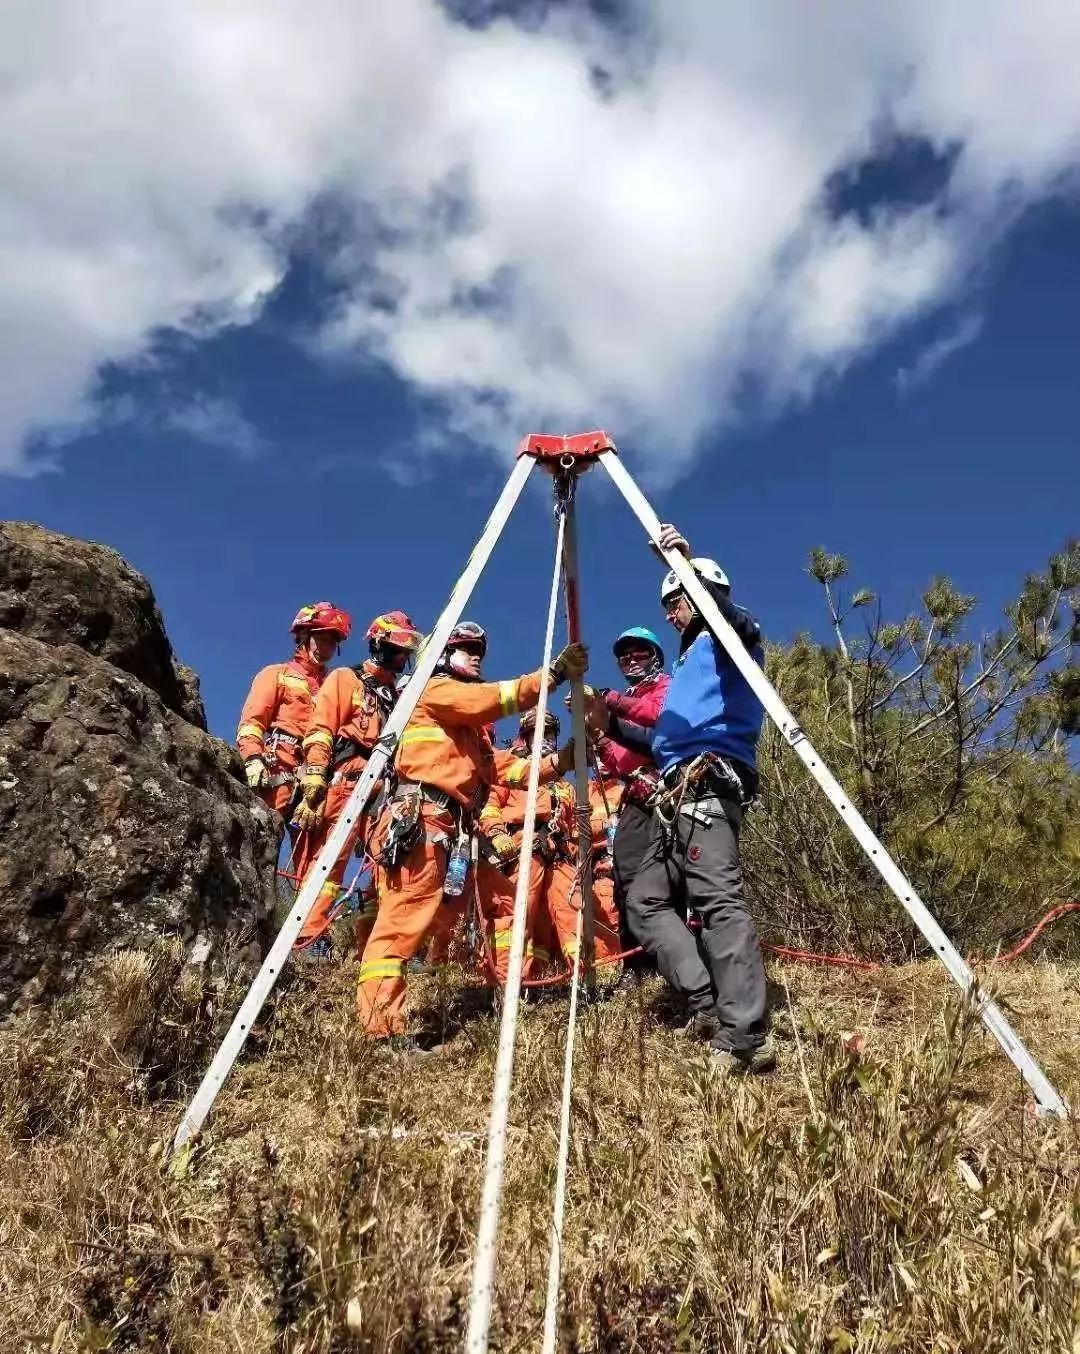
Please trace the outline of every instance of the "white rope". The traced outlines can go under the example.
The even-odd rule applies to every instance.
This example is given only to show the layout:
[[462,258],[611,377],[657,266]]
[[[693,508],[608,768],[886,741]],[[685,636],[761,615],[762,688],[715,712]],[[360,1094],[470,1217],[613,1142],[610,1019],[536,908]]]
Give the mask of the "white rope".
[[[570,1135],[572,1077],[583,949],[587,965],[587,980],[591,990],[595,980],[595,933],[593,913],[592,846],[587,754],[588,736],[585,721],[584,686],[580,679],[571,684],[571,706],[575,744],[575,774],[579,859],[574,885],[580,897],[577,911],[570,999],[565,1044],[557,1171],[553,1202],[551,1246],[544,1321],[543,1354],[555,1354],[558,1304],[562,1267],[567,1172]],[[580,640],[581,620],[574,481],[570,481],[560,515],[565,517],[564,572],[566,613],[569,639]]]
[[542,1354],[556,1354],[557,1315],[561,1273],[568,1155],[570,1138],[571,1094],[579,986],[582,931],[585,902],[584,897],[576,916],[575,946],[564,1060],[557,1174],[554,1196],[551,1246],[546,1300]]
[[[487,1354],[508,1118],[522,969],[541,754],[548,694],[547,684],[543,677],[532,744],[523,834],[519,858],[510,949],[489,1122],[466,1343],[467,1354]],[[555,559],[545,634],[542,673],[550,669],[564,545],[565,521],[561,514],[557,519]]]

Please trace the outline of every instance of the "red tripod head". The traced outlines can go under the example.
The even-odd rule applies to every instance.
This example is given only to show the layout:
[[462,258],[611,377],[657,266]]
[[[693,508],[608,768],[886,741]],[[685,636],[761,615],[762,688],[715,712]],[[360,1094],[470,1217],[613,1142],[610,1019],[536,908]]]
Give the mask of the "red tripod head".
[[581,474],[594,464],[603,452],[618,452],[613,440],[603,429],[574,435],[555,435],[532,433],[523,438],[519,445],[517,457],[530,456],[551,473]]

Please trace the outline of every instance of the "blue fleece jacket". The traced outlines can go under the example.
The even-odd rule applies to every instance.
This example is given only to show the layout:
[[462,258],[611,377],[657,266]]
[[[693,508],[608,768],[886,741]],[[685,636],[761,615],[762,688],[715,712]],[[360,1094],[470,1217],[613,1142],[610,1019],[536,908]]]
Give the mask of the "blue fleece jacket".
[[[756,745],[762,725],[763,708],[739,670],[707,629],[703,629],[676,661],[666,699],[652,733],[652,754],[661,773],[701,752],[712,751],[754,768],[756,764]],[[757,664],[764,662],[759,629],[750,614],[729,602],[721,608]]]

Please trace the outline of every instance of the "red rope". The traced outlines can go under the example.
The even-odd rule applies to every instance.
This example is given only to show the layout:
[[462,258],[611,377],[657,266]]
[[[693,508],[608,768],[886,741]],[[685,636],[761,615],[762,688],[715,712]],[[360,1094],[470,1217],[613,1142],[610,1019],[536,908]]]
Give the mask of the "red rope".
[[1024,953],[1047,927],[1063,915],[1070,912],[1080,910],[1080,902],[1070,901],[1057,906],[1044,915],[1030,933],[1011,950],[1003,954],[990,959],[983,960],[983,962],[1000,964],[1010,962]]
[[[818,962],[835,966],[851,967],[873,972],[883,966],[878,963],[859,959],[852,956],[824,954],[762,943],[762,948],[782,958],[807,962]],[[630,957],[638,956],[644,952],[640,945],[594,961],[594,967],[608,966]],[[524,987],[546,987],[560,984],[569,980],[570,970],[546,978],[523,980]],[[693,930],[698,924],[687,923]]]
[[826,954],[763,943],[762,948],[782,958],[800,961],[816,962],[834,966],[855,968],[866,971],[875,971],[883,967],[880,962],[859,959],[853,956],[844,955]]
[[[882,963],[839,954],[828,954],[780,946],[763,942],[761,948],[783,959],[805,962],[811,962],[872,972],[884,967]],[[1051,909],[1022,941],[1006,953],[980,962],[999,964],[1011,962],[1027,951],[1044,930],[1063,915],[1073,911],[1080,911],[1080,902],[1068,902]],[[523,987],[545,987],[567,982],[571,974],[566,971],[548,978],[525,981]],[[597,967],[641,954],[643,948],[639,946],[596,961]]]
[[[761,948],[783,959],[824,964],[830,966],[850,968],[868,972],[876,971],[885,966],[882,962],[862,959],[850,955],[821,953],[762,942]],[[994,957],[973,957],[972,962],[1002,964],[1014,961],[1028,950],[1043,931],[1065,914],[1080,910],[1080,901],[1070,901],[1054,907],[1042,917],[1031,931],[1012,949]],[[570,970],[544,978],[523,980],[522,987],[539,988],[559,985],[570,980]],[[636,946],[595,961],[594,967],[608,966],[643,953],[643,947]],[[279,870],[278,876],[297,883],[298,877]]]

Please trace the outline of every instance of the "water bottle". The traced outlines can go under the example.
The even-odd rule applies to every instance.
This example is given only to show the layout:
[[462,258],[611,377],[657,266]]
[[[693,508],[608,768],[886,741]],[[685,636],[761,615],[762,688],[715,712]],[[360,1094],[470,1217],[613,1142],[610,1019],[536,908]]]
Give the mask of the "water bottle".
[[450,897],[460,896],[463,892],[470,865],[470,845],[468,836],[464,836],[457,840],[450,855],[443,886],[444,895]]
[[618,820],[616,814],[613,813],[608,815],[605,829],[606,847],[609,854],[613,853],[614,844]]

